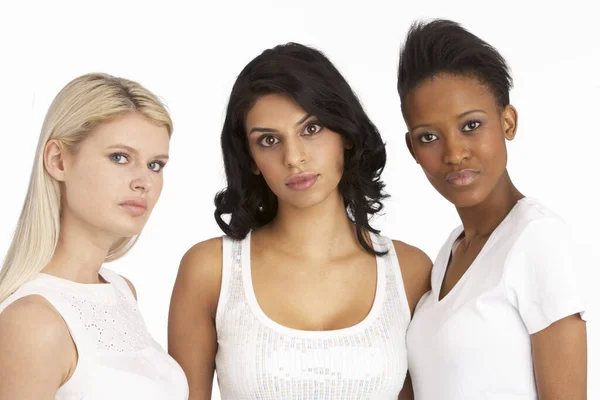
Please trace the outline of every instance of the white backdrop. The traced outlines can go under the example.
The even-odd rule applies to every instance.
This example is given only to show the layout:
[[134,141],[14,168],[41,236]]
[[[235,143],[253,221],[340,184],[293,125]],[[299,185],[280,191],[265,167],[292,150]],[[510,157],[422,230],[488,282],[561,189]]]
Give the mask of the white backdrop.
[[99,71],[136,80],[166,100],[176,128],[171,143],[171,161],[166,169],[164,192],[136,248],[110,267],[131,279],[137,287],[140,305],[152,334],[165,348],[169,298],[181,256],[194,243],[221,234],[213,218],[213,195],[224,186],[219,137],[228,95],[235,78],[247,62],[266,48],[289,41],[312,45],[324,51],[350,82],[386,141],[389,161],[383,175],[392,198],[385,203],[385,214],[375,222],[385,235],[417,245],[433,259],[451,229],[459,222],[453,208],[434,191],[404,147],[404,129],[396,89],[396,69],[399,46],[412,19],[435,16],[454,19],[499,49],[512,67],[515,86],[510,98],[521,114],[516,140],[509,144],[509,172],[520,191],[541,200],[570,221],[580,245],[586,269],[591,309],[589,313],[589,399],[600,399],[600,325],[595,318],[599,303],[597,292],[600,262],[591,250],[597,246],[599,221],[597,160],[600,144],[597,116],[600,109],[600,31],[591,2],[572,1],[536,8],[523,1],[484,2],[478,1],[351,2],[306,0],[285,5],[278,1],[199,2],[102,0],[97,2],[23,1],[0,4],[0,110],[3,171],[0,201],[0,259],[5,254],[22,205],[41,124],[51,100],[68,81],[84,73]]

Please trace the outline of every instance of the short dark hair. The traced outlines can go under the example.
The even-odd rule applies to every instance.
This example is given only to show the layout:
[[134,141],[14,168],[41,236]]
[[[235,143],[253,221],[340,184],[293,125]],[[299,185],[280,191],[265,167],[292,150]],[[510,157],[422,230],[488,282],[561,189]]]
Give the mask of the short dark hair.
[[404,101],[408,93],[424,80],[441,73],[471,76],[476,78],[490,89],[494,95],[498,106],[502,108],[509,104],[509,92],[512,86],[512,80],[508,66],[505,60],[496,49],[455,22],[448,20],[437,19],[428,22],[422,21],[413,22],[400,52],[398,72],[398,82],[397,87],[404,112]]
[[[360,244],[371,254],[379,254],[364,238],[365,231],[380,233],[369,224],[370,216],[383,209],[382,200],[388,196],[383,193],[384,184],[380,177],[386,162],[385,146],[378,130],[365,113],[358,99],[344,78],[324,54],[313,48],[295,43],[287,43],[264,51],[250,62],[242,71],[233,86],[228,105],[221,137],[221,144],[228,187],[216,194],[215,201],[216,210],[214,214],[216,221],[225,234],[237,240],[244,238],[249,231],[271,222],[277,214],[277,199],[262,176],[252,174],[252,162],[245,127],[247,114],[259,97],[269,94],[283,94],[289,96],[310,114],[315,116],[323,126],[341,135],[353,147],[345,150],[343,174],[338,189],[343,198],[349,219],[354,223]],[[230,222],[223,221],[222,214],[231,214]]]

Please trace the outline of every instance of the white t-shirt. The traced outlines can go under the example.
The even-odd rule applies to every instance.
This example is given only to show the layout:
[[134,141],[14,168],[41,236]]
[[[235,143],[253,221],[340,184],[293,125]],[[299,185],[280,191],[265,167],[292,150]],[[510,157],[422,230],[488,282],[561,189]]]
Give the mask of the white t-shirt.
[[439,293],[454,243],[463,231],[462,225],[453,231],[439,253],[432,270],[432,290],[424,295],[418,304],[407,334],[409,369],[413,384],[416,400],[432,400],[537,399],[530,336],[562,318],[585,310],[585,301],[580,284],[581,277],[575,261],[567,226],[559,217],[532,198],[522,198],[491,235],[480,253],[452,290],[440,302]]

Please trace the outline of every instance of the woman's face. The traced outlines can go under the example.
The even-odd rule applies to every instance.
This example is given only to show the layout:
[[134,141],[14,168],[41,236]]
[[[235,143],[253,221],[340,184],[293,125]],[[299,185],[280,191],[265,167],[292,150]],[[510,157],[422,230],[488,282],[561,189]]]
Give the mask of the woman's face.
[[345,148],[343,137],[321,125],[315,116],[310,115],[293,100],[287,96],[276,94],[269,94],[259,98],[247,114],[245,127],[255,174],[262,174],[271,191],[277,196],[280,205],[284,203],[300,208],[309,207],[319,203],[336,192],[343,173]]
[[[56,163],[60,161],[62,170],[58,180],[62,182],[62,214],[67,213],[70,218],[102,234],[117,238],[128,237],[140,234],[160,195],[163,184],[163,168],[168,160],[169,138],[167,128],[154,123],[139,113],[132,112],[108,121],[96,127],[80,145],[75,153],[62,151],[62,161],[47,154],[46,163],[55,164],[50,167],[56,172]],[[47,146],[47,153],[52,153],[52,149]]]
[[476,78],[462,75],[439,74],[421,83],[406,96],[404,107],[405,120],[409,130],[406,136],[409,149],[434,188],[448,200],[458,207],[468,207],[476,205],[488,198],[506,172],[507,154],[505,140],[512,140],[516,134],[517,120],[516,110],[510,104],[500,111],[493,93]]

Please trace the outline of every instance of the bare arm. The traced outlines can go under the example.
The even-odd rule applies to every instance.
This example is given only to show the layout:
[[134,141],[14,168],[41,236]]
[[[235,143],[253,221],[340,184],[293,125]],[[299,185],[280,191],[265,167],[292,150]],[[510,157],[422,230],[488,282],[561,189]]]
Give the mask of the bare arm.
[[409,373],[407,373],[403,387],[399,395],[398,400],[414,400],[414,395],[411,378]]
[[211,396],[217,346],[217,340],[215,322],[216,310],[220,291],[222,268],[222,241],[219,237],[197,244],[188,251],[182,259],[172,295],[169,317],[168,338],[168,348],[169,352],[185,371],[188,381],[190,392],[189,400],[209,400]]
[[52,306],[42,297],[33,295],[25,297],[16,301],[5,309],[0,315],[0,400],[54,400],[57,389],[71,377],[77,362],[77,356],[76,349],[64,320]]
[[[411,318],[420,299],[431,287],[430,280],[432,264],[431,260],[424,252],[417,248],[398,241],[393,241],[400,266],[407,298],[409,305],[411,314]],[[403,387],[398,398],[400,400],[413,400],[414,396],[411,378],[408,372]]]
[[587,358],[586,325],[577,313],[559,320],[542,330],[531,335],[532,349],[536,382],[539,400],[585,400],[587,396]]
[[419,301],[424,294],[431,289],[430,279],[431,275],[432,263],[429,257],[421,250],[415,247],[399,241],[393,241],[400,266],[405,289],[411,312],[411,318]]

